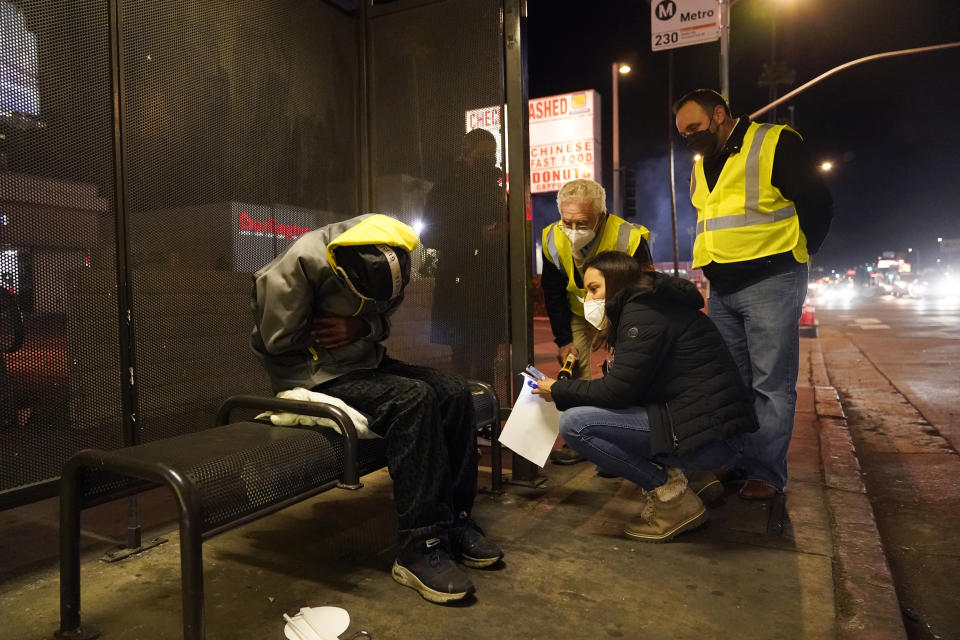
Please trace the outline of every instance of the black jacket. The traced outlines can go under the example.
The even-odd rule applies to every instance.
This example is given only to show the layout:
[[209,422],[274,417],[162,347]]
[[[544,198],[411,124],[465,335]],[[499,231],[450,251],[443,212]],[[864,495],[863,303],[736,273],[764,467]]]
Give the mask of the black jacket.
[[653,289],[642,292],[623,291],[607,303],[606,312],[611,324],[611,336],[615,329],[614,361],[603,378],[592,380],[559,380],[552,386],[552,397],[561,411],[576,406],[593,406],[612,409],[642,406],[648,410],[651,426],[651,449],[654,454],[684,454],[710,443],[743,432],[757,431],[758,425],[752,404],[731,355],[712,321],[702,313],[703,299],[691,282],[656,272]]

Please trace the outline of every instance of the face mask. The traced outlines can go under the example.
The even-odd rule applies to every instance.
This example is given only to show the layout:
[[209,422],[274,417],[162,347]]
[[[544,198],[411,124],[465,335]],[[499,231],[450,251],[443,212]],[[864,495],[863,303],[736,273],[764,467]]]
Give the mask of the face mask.
[[591,229],[583,230],[577,230],[564,228],[563,230],[574,250],[579,251],[590,243],[595,238],[595,231]]
[[605,303],[605,299],[590,299],[583,302],[584,312],[584,316],[587,321],[598,330],[602,330],[606,324]]
[[686,146],[693,152],[705,156],[713,155],[716,150],[716,131],[712,131],[707,129],[691,133],[685,136],[685,140]]

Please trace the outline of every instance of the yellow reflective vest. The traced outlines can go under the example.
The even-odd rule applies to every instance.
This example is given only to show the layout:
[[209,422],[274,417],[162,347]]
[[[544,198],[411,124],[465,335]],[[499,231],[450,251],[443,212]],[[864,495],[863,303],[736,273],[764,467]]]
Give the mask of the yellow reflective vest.
[[690,196],[698,215],[693,255],[693,268],[699,268],[711,262],[722,263],[740,262],[791,251],[798,262],[803,263],[809,259],[805,237],[800,227],[794,203],[784,197],[771,181],[776,146],[785,125],[751,123],[746,131],[740,151],[729,156],[713,189],[708,189],[701,158],[695,163],[691,177]]
[[[556,222],[544,228],[542,236],[542,246],[547,259],[555,266],[567,275],[567,297],[571,311],[578,316],[584,316],[583,301],[585,294],[585,289],[578,287],[574,275],[575,266],[572,251],[572,247],[559,222]],[[599,238],[595,238],[588,258],[604,251],[617,250],[633,255],[643,240],[649,241],[650,232],[646,227],[630,223],[615,215],[608,214],[601,230]]]

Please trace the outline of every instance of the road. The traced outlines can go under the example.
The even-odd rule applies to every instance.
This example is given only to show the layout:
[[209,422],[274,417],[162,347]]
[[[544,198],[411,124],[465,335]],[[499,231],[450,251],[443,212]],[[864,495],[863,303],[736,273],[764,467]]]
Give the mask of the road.
[[893,384],[952,445],[954,449],[960,450],[960,324],[960,297],[942,300],[879,297],[855,299],[849,303],[818,303],[816,309],[817,319],[821,325],[844,333],[890,380]]
[[960,638],[960,588],[955,580],[960,571],[960,492],[956,487],[960,472],[960,402],[960,299],[916,299],[879,296],[845,301],[815,301],[824,359],[832,383],[839,391],[864,474],[864,479],[891,568],[909,636],[915,639]]

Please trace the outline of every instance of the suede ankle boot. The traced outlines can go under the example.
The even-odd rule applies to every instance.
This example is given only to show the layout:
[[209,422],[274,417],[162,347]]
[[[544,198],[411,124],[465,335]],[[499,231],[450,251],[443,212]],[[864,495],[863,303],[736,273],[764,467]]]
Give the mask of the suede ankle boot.
[[624,530],[624,534],[631,538],[647,542],[668,542],[680,533],[698,527],[707,522],[708,518],[705,506],[695,492],[688,487],[686,478],[680,469],[668,468],[668,479],[666,483],[652,490],[645,492],[647,502],[639,517],[630,521]]

